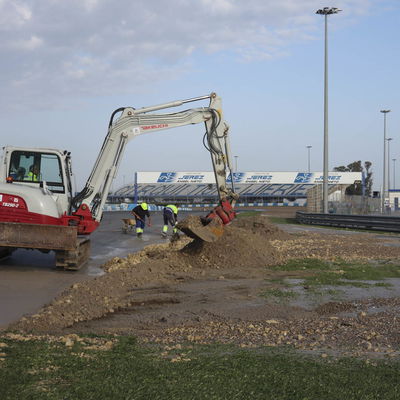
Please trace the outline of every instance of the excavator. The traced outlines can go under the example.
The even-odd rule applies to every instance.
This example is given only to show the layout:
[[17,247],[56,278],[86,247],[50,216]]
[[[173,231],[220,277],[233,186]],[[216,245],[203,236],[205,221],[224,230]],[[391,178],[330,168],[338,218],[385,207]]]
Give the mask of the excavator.
[[[203,137],[203,143],[211,157],[219,200],[219,204],[207,215],[201,218],[199,223],[181,223],[179,229],[190,237],[205,241],[216,241],[223,233],[223,227],[231,222],[235,216],[234,207],[238,197],[234,191],[233,180],[230,188],[227,184],[227,177],[232,174],[229,138],[228,133],[229,127],[223,118],[221,98],[214,92],[208,95],[141,108],[124,107],[116,109],[111,115],[106,136],[91,173],[83,189],[74,196],[72,181],[71,152],[53,149],[4,146],[0,167],[0,256],[7,256],[17,248],[35,249],[45,252],[54,251],[56,256],[56,266],[64,269],[77,270],[87,261],[90,255],[90,244],[89,235],[99,226],[112,181],[116,175],[127,143],[137,136],[144,134],[192,124],[205,123],[206,132]],[[209,98],[209,106],[189,109],[172,113],[154,113],[157,111],[175,107]]]

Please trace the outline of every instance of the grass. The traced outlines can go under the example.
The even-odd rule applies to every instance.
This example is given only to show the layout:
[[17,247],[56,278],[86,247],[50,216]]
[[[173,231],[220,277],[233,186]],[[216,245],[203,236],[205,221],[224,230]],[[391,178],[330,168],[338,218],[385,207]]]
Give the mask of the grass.
[[261,211],[255,211],[249,210],[247,211],[239,211],[237,214],[237,218],[248,217],[264,214],[270,221],[271,222],[277,224],[298,224],[298,223],[294,217],[290,218],[280,217],[271,216]]
[[323,359],[301,355],[287,350],[273,348],[241,349],[231,346],[196,346],[184,347],[179,351],[185,353],[186,361],[176,362],[161,357],[162,348],[156,347],[141,347],[131,337],[119,337],[113,349],[104,351],[86,349],[79,343],[70,348],[63,345],[39,341],[16,342],[7,340],[6,359],[0,368],[0,396],[1,400],[50,399],[126,399],[175,399],[272,399],[276,400],[351,399],[398,399],[400,395],[399,362],[374,362],[374,366],[361,360],[349,359]]
[[241,211],[237,212],[237,218],[248,217],[259,215],[262,213],[259,211],[254,211],[250,210],[248,211]]
[[303,279],[303,284],[313,288],[324,286],[349,286],[365,288],[373,287],[373,286],[390,288],[391,284],[384,282],[373,282],[376,281],[382,281],[388,278],[400,278],[400,265],[385,263],[377,264],[356,262],[352,263],[339,261],[333,262],[325,261],[318,259],[293,259],[282,265],[271,267],[277,271],[283,271],[298,272],[298,278]]
[[273,297],[282,300],[288,300],[294,298],[298,296],[298,294],[292,291],[284,289],[276,288],[265,289],[261,294],[261,296],[266,297]]
[[278,224],[295,224],[299,225],[295,217],[291,218],[285,217],[278,217],[268,216],[269,220],[273,223]]

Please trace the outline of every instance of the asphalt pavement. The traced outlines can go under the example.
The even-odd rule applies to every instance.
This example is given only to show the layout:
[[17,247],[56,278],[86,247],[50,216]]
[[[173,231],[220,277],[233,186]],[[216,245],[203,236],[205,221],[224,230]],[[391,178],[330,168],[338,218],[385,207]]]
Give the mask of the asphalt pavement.
[[[0,329],[4,329],[9,324],[25,315],[33,314],[46,304],[50,302],[65,289],[75,283],[87,279],[91,279],[104,273],[100,267],[104,262],[114,257],[122,257],[140,250],[147,245],[167,241],[161,237],[162,222],[162,212],[152,212],[152,226],[146,228],[142,238],[137,238],[134,229],[126,234],[122,232],[122,218],[131,218],[130,212],[105,212],[99,228],[91,236],[91,256],[87,264],[78,271],[66,271],[55,268],[55,256],[53,252],[45,254],[35,250],[18,249],[9,257],[0,260]],[[185,213],[180,213],[183,219]]]

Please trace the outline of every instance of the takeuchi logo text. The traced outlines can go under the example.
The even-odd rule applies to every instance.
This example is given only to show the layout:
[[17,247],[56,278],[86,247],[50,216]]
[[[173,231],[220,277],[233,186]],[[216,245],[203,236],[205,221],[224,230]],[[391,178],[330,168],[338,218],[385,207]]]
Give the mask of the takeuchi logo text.
[[142,131],[143,130],[158,129],[166,128],[170,125],[166,124],[154,124],[156,125],[141,126]]

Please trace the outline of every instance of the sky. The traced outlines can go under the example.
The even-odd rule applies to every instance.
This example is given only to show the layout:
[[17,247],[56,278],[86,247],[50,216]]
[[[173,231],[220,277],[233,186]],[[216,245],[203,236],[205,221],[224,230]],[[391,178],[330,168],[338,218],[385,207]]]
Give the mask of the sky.
[[[84,186],[103,142],[112,111],[123,106],[138,108],[215,93],[222,97],[224,117],[229,125],[232,150],[239,171],[307,171],[309,145],[311,171],[323,171],[324,17],[314,12],[321,7],[338,7],[342,12],[328,17],[329,169],[359,160],[372,162],[374,189],[379,191],[383,172],[383,108],[392,110],[387,115],[387,137],[392,137],[389,156],[398,160],[390,163],[391,183],[395,165],[397,185],[400,189],[400,0],[346,0],[329,3],[317,0],[120,0],[0,0],[0,97],[1,145],[54,148],[71,151],[76,182],[78,191]],[[134,171],[211,171],[212,167],[209,155],[202,144],[204,125],[200,124],[139,136],[128,144],[113,189],[132,181]],[[187,104],[183,109],[208,105],[207,101]]]

